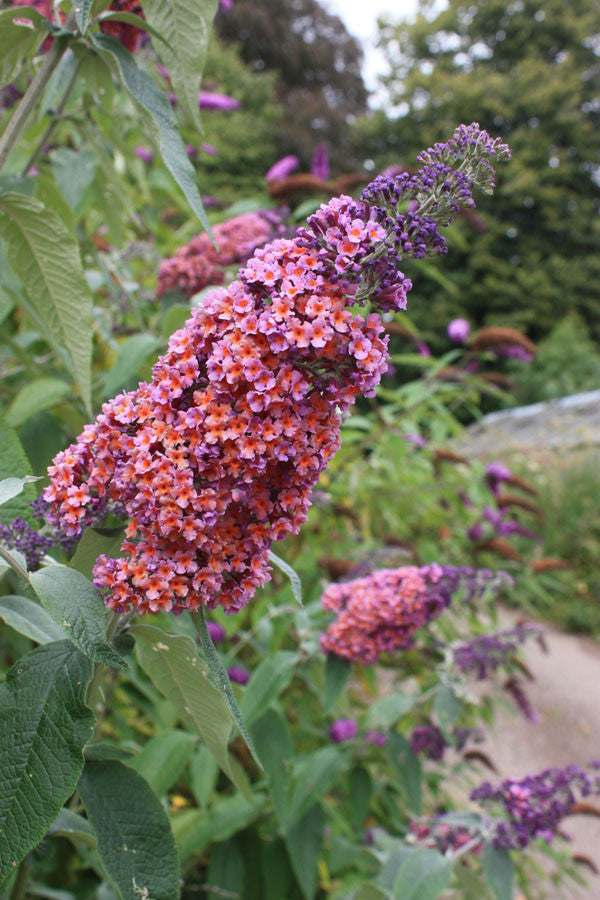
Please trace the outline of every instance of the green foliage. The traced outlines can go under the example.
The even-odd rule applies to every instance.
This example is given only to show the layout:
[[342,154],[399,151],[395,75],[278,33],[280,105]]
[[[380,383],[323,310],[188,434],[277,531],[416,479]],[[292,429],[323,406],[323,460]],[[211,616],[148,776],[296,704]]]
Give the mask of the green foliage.
[[0,781],[1,786],[0,843],[0,882],[4,881],[25,856],[41,839],[76,786],[83,764],[83,745],[91,737],[94,716],[85,704],[85,695],[92,673],[91,663],[67,640],[45,644],[35,649],[18,661],[8,673],[4,684],[0,686]]
[[[7,480],[10,476],[10,483],[21,482],[22,477],[31,476],[31,466],[16,433],[0,415],[0,477]],[[37,494],[33,484],[29,483],[15,493],[11,499],[7,500],[5,494],[0,510],[0,523],[6,524],[18,515],[31,523],[33,519],[30,504]],[[20,476],[14,479],[15,475]]]
[[75,238],[67,229],[57,214],[38,200],[13,192],[0,194],[0,234],[10,247],[13,264],[21,277],[31,306],[47,331],[49,340],[57,347],[65,347],[68,354],[65,360],[79,389],[86,410],[90,409],[92,331],[91,326],[92,299],[83,274],[79,252]]
[[9,626],[37,643],[42,644],[63,640],[66,636],[62,629],[39,604],[23,596],[5,595],[0,598],[0,618]]
[[440,263],[437,270],[454,281],[461,295],[457,301],[438,291],[433,284],[419,284],[420,304],[411,304],[416,323],[428,331],[433,321],[443,326],[461,312],[477,324],[511,324],[541,338],[569,311],[576,310],[584,317],[595,340],[600,339],[599,267],[598,258],[600,188],[594,172],[599,150],[597,96],[600,76],[593,36],[600,31],[600,14],[595,0],[581,0],[567,6],[559,0],[530,0],[508,5],[502,0],[477,0],[467,12],[462,0],[451,0],[443,10],[430,14],[424,1],[416,20],[383,24],[379,38],[389,66],[384,81],[388,105],[400,110],[398,117],[388,119],[382,111],[360,125],[360,148],[380,166],[392,162],[412,166],[418,150],[446,137],[458,122],[476,120],[493,134],[498,134],[512,146],[513,161],[501,172],[493,201],[481,200],[476,216],[465,216],[451,243],[451,252]]
[[393,889],[394,900],[436,900],[444,891],[448,885],[451,874],[451,862],[435,850],[420,850],[409,856],[401,865],[395,879]]
[[118,889],[123,900],[138,900],[141,895],[159,900],[177,900],[180,895],[179,870],[175,845],[168,818],[158,799],[143,777],[117,760],[104,761],[87,761],[78,785],[87,813],[98,839],[98,851],[107,873]]
[[488,881],[497,900],[513,900],[515,874],[514,865],[508,851],[494,848],[491,844],[486,844],[483,850],[483,868]]
[[590,338],[583,321],[574,314],[561,320],[538,346],[538,354],[528,366],[512,367],[511,374],[517,385],[514,395],[516,403],[525,405],[565,396],[570,394],[597,389],[600,384],[600,354],[596,345]]

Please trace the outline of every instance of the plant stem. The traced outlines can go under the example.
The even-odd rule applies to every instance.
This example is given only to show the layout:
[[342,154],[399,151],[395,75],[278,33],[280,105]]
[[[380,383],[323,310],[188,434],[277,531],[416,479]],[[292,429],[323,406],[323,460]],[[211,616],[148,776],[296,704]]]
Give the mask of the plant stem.
[[24,178],[31,167],[44,147],[50,135],[56,126],[65,108],[71,92],[75,84],[79,68],[79,63],[77,63],[61,100],[49,123],[33,152],[25,165],[21,174]]
[[[13,147],[21,135],[33,110],[45,88],[52,73],[60,61],[69,43],[69,36],[55,37],[50,48],[42,64],[16,109],[0,141],[0,170],[4,166]],[[76,22],[74,11],[71,11],[65,21],[63,28],[68,31],[72,29]]]
[[28,573],[6,549],[0,545],[0,558],[4,559],[13,570],[23,579],[27,582],[29,582],[29,577]]
[[11,891],[9,900],[21,900],[24,896],[29,877],[30,868],[23,859],[18,868],[16,878]]

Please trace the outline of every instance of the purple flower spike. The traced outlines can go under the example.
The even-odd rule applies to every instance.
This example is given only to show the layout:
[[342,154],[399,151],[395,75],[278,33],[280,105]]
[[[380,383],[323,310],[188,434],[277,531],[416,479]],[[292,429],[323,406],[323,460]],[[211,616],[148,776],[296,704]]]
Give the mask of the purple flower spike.
[[162,64],[158,63],[156,66],[157,71],[161,77],[165,79],[166,81],[170,82],[170,74],[168,69]]
[[463,318],[455,318],[447,325],[447,334],[450,340],[456,343],[464,343],[469,336],[471,328],[469,322]]
[[243,685],[247,684],[250,679],[250,673],[246,670],[240,667],[235,666],[228,669],[227,672],[229,678],[232,682]]
[[324,180],[328,180],[330,176],[330,168],[329,157],[327,147],[325,144],[321,143],[315,149],[312,157],[311,168],[311,173],[318,178]]
[[341,719],[335,721],[330,727],[329,732],[329,736],[331,740],[337,743],[341,743],[356,737],[358,729],[357,722],[355,719]]
[[137,146],[134,150],[134,155],[138,158],[144,162],[149,163],[153,161],[154,155],[154,151],[150,148],[143,146]]
[[199,105],[200,109],[209,110],[229,111],[239,109],[241,104],[237,99],[221,93],[201,91],[198,96]]
[[299,160],[297,156],[293,155],[288,155],[277,161],[267,172],[264,177],[266,182],[282,179],[289,175],[299,167]]
[[387,737],[384,733],[374,730],[367,733],[364,738],[365,742],[371,744],[375,746],[384,746],[387,741]]
[[208,155],[213,156],[213,157],[218,155],[218,150],[215,146],[208,143],[202,143],[200,146],[201,150]]
[[226,637],[226,633],[225,630],[221,624],[210,620],[207,624],[208,631],[213,643],[219,643],[225,641]]

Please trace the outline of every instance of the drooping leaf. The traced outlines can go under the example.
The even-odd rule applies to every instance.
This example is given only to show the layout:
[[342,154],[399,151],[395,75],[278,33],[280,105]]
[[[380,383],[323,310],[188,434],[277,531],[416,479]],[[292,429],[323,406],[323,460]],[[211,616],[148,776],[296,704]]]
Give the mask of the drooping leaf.
[[442,685],[435,695],[433,708],[437,719],[442,729],[447,729],[454,725],[461,713],[461,702],[452,688],[446,685]]
[[194,750],[197,740],[195,736],[181,730],[169,729],[153,736],[144,746],[141,752],[128,763],[148,782],[154,792],[159,796],[167,792],[181,775]]
[[247,728],[245,719],[239,707],[228,676],[208,630],[203,607],[200,611],[192,614],[194,622],[198,629],[207,663],[226,703],[230,713],[257,764],[262,767],[261,761],[258,756]]
[[514,864],[508,850],[494,847],[491,843],[486,843],[483,850],[483,867],[486,878],[492,890],[496,900],[513,900],[514,896],[515,872]]
[[14,595],[0,596],[0,618],[17,631],[39,644],[43,644],[66,639],[66,635],[63,631],[49,615],[41,605],[25,597]]
[[285,820],[288,788],[290,782],[291,764],[294,756],[292,744],[287,724],[281,714],[276,709],[270,708],[254,724],[251,728],[251,732],[267,776],[274,808],[278,818],[281,823]]
[[[31,466],[17,434],[8,424],[4,418],[0,415],[0,479],[32,475]],[[0,524],[7,524],[16,517],[21,517],[31,525],[35,522],[30,505],[36,496],[36,488],[31,484],[27,484],[24,488],[0,506]]]
[[180,877],[175,844],[168,818],[159,800],[145,780],[135,771],[117,760],[87,761],[80,779],[78,789],[98,840],[98,851],[108,874],[120,891],[122,900],[139,900],[144,897],[154,900],[178,900],[180,893]]
[[68,395],[72,395],[72,389],[65,381],[54,378],[45,377],[32,380],[18,392],[8,409],[6,415],[7,422],[14,428],[18,428],[37,413],[50,408],[65,400]]
[[420,816],[422,807],[422,775],[421,766],[418,758],[414,753],[409,743],[402,735],[393,732],[388,735],[385,750],[390,761],[400,776],[407,798],[409,807],[413,813]]
[[357,765],[349,772],[349,793],[352,823],[354,827],[357,831],[362,829],[364,821],[368,811],[370,801],[373,794],[374,786],[373,780],[368,771],[364,766]]
[[340,749],[336,747],[324,747],[303,757],[296,766],[294,774],[292,793],[285,819],[285,826],[286,832],[301,819],[315,803],[319,801],[343,769],[346,761]]
[[180,718],[193,724],[199,736],[212,752],[223,771],[232,777],[227,748],[232,726],[232,722],[227,705],[222,695],[209,679],[206,664],[198,656],[194,640],[184,635],[168,635],[159,629],[148,625],[134,625],[129,630],[136,640],[136,656],[139,663],[156,687],[170,702]]
[[316,887],[317,862],[320,854],[325,820],[320,805],[314,805],[309,811],[286,832],[285,841],[293,870],[306,900],[314,900]]
[[367,717],[367,727],[372,728],[377,728],[388,729],[413,708],[415,701],[415,697],[399,692],[395,693],[383,698],[375,703],[369,710]]
[[97,846],[97,840],[93,829],[88,820],[77,814],[68,808],[62,808],[56,818],[47,831],[47,836],[59,836],[81,841],[83,843],[93,849]]
[[91,738],[94,722],[93,712],[86,706],[85,699],[92,672],[92,664],[71,642],[64,640],[39,646],[22,658],[11,668],[0,688],[0,883],[13,871],[29,850],[39,842],[58,814],[63,804],[73,792],[83,766],[83,745]]
[[325,666],[324,713],[329,713],[344,690],[348,682],[352,668],[349,662],[333,653],[330,653],[326,655]]
[[112,10],[108,8],[98,16],[98,22],[115,21],[123,22],[141,29],[156,38],[163,44],[167,44],[167,40],[164,35],[150,24],[147,18],[143,18],[133,13],[122,10]]
[[161,44],[156,47],[169,71],[174,90],[198,131],[200,126],[198,95],[202,73],[204,68],[212,23],[218,7],[217,0],[143,0],[142,4],[146,18],[156,31],[166,39],[167,44]]
[[72,49],[68,48],[64,53],[57,66],[48,80],[38,108],[38,119],[41,120],[47,113],[56,111],[63,98],[77,71],[80,61]]
[[269,560],[283,572],[289,579],[293,594],[296,601],[300,606],[303,606],[302,597],[302,589],[301,580],[294,568],[281,558],[271,551],[269,551]]
[[233,838],[219,843],[211,850],[207,879],[208,884],[207,893],[208,900],[220,900],[224,897],[243,897],[246,867],[237,839]]
[[201,807],[207,806],[215,790],[218,774],[218,765],[213,755],[206,745],[201,744],[197,747],[190,765],[190,772],[191,788],[197,803]]
[[[47,34],[40,26],[43,18],[39,11],[31,7],[18,7],[3,10],[0,14],[0,84],[5,85],[12,81],[23,60],[32,56]],[[18,20],[30,20],[35,27],[24,24],[18,24]]]
[[51,153],[52,168],[57,184],[65,200],[77,217],[81,214],[83,198],[95,177],[98,166],[98,162],[95,152],[91,149],[80,149],[76,151],[66,148],[58,148]]
[[91,413],[91,361],[92,331],[91,324],[92,298],[84,276],[77,242],[54,211],[46,207],[40,200],[11,192],[0,195],[0,234],[7,242],[11,252],[11,262],[25,286],[30,302],[44,321],[57,343],[68,351],[72,372],[87,410]]
[[146,333],[140,333],[126,339],[120,346],[114,365],[106,374],[102,395],[104,399],[114,396],[136,373],[139,368],[151,354],[155,353],[159,345],[159,341],[151,335]]
[[182,190],[206,231],[212,236],[210,227],[196,182],[195,171],[186,153],[184,144],[177,128],[175,115],[166,95],[158,87],[152,78],[138,67],[133,57],[120,42],[108,35],[92,35],[94,45],[106,55],[110,54],[115,60],[121,80],[136,102],[148,115],[156,133],[161,153],[167,167]]
[[270,705],[289,684],[292,678],[295,666],[298,661],[298,655],[290,651],[279,651],[265,658],[254,672],[245,692],[241,705],[241,712],[247,724],[251,724],[263,714]]
[[184,864],[192,855],[201,853],[212,842],[226,840],[245,828],[259,816],[265,804],[266,796],[257,792],[249,799],[239,793],[216,801],[208,811],[190,810],[175,816],[172,821],[173,832],[175,836],[181,864]]
[[121,669],[127,669],[127,663],[111,648],[106,639],[107,612],[103,601],[97,590],[85,576],[73,569],[63,565],[50,565],[30,574],[31,585],[47,611],[68,637],[81,651],[95,661]]
[[441,895],[448,885],[451,876],[452,868],[451,862],[435,850],[423,849],[412,853],[399,867],[393,886],[393,900],[436,900]]

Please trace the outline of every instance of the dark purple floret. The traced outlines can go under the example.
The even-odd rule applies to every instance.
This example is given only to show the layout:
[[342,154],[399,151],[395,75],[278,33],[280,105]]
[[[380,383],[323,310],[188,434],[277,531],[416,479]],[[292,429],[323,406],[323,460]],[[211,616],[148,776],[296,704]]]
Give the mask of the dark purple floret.
[[411,733],[409,740],[411,748],[415,754],[423,754],[429,759],[438,761],[442,759],[447,745],[443,734],[437,726],[430,724],[415,727]]

